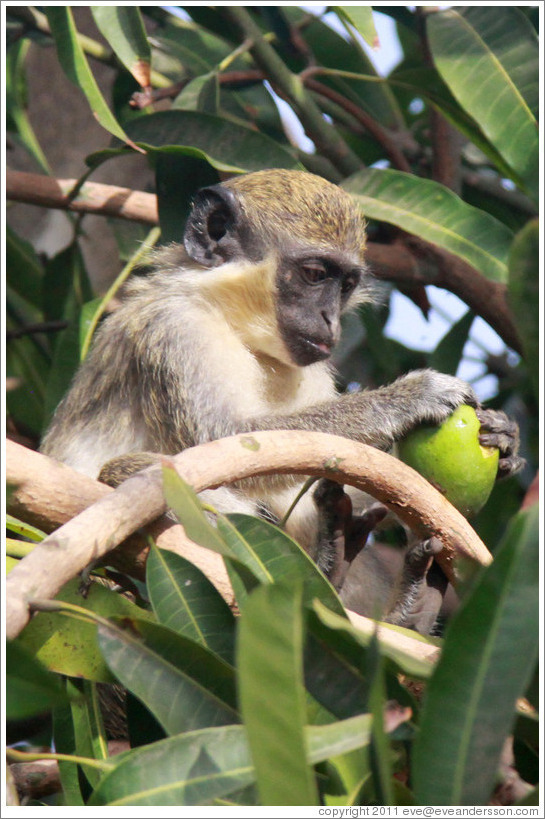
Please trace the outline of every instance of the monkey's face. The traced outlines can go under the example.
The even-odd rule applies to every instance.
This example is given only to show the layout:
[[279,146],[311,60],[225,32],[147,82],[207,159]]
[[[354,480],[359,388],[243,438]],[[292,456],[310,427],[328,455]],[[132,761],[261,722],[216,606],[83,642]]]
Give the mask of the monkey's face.
[[272,170],[249,174],[203,190],[196,195],[184,236],[184,245],[189,256],[205,268],[216,268],[216,274],[209,279],[216,292],[216,301],[221,288],[224,314],[249,348],[293,366],[306,366],[328,358],[339,339],[341,312],[365,299],[369,276],[364,274],[365,222],[348,194],[320,177],[298,171]]
[[359,287],[363,274],[363,269],[347,257],[339,253],[318,251],[315,247],[308,250],[286,253],[279,260],[277,278],[276,318],[279,330],[292,362],[298,366],[305,366],[328,358],[340,337],[342,312],[346,309],[353,295]]

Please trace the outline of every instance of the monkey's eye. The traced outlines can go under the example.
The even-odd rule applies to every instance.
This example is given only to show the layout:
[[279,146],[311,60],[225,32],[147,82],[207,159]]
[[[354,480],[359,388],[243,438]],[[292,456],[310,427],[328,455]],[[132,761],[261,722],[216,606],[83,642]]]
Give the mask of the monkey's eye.
[[357,286],[359,282],[359,276],[355,273],[344,278],[341,285],[341,291],[343,295],[347,295],[351,293]]
[[305,279],[309,284],[318,284],[324,281],[328,276],[328,272],[323,264],[316,263],[308,263],[302,266],[302,272]]

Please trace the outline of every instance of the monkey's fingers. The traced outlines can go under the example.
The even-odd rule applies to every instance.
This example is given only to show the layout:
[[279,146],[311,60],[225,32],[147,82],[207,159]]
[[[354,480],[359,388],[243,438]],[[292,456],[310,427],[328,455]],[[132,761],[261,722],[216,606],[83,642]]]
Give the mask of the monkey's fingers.
[[525,460],[518,455],[519,443],[519,432],[517,423],[508,417],[504,412],[497,410],[491,410],[479,408],[476,413],[481,425],[479,436],[480,445],[499,449],[500,457],[498,468],[498,479],[515,474],[525,466]]

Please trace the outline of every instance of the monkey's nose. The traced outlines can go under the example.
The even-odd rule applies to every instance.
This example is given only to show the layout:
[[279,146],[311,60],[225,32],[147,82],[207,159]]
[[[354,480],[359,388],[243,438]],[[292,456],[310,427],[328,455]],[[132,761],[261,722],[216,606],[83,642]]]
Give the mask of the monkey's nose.
[[340,323],[338,317],[332,315],[325,310],[322,310],[321,314],[327,326],[328,330],[328,334],[331,340],[331,346],[335,345],[338,340],[340,333]]

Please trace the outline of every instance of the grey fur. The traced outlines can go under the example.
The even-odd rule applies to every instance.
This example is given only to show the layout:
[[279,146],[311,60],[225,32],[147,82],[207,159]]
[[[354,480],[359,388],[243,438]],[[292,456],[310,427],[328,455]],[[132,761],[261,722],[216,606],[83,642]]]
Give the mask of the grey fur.
[[[89,355],[80,368],[69,391],[57,410],[42,445],[43,452],[93,476],[108,477],[102,466],[114,459],[108,475],[112,484],[150,460],[140,453],[177,453],[185,448],[236,433],[270,429],[296,429],[329,432],[386,449],[420,423],[440,423],[461,403],[477,404],[472,388],[460,379],[430,370],[414,371],[381,388],[338,396],[327,358],[336,338],[341,313],[373,295],[372,279],[364,266],[365,223],[346,193],[324,181],[300,172],[270,171],[228,182],[228,196],[208,193],[198,200],[186,232],[186,247],[169,247],[155,258],[156,271],[127,285],[122,305],[101,324]],[[256,511],[265,507],[271,515],[281,517],[298,487],[296,479],[279,477],[245,483],[239,492],[223,491],[218,497],[223,507]],[[292,532],[316,558],[318,530],[316,507],[308,496],[289,521]],[[224,209],[234,201],[233,212],[214,220],[213,203],[219,201]],[[276,199],[289,182],[289,207],[283,208]],[[325,309],[320,264],[327,287],[328,305]],[[249,258],[243,258],[244,242],[251,243]],[[345,285],[352,282],[356,271],[358,283],[354,291]]]

